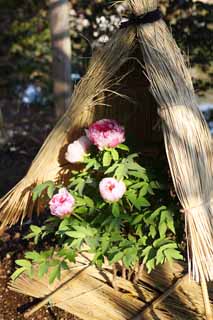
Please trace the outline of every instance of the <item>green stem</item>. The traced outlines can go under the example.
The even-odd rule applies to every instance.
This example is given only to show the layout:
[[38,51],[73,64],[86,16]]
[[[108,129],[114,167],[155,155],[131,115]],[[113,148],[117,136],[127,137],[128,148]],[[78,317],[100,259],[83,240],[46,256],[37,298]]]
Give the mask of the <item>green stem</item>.
[[72,215],[74,216],[81,221],[84,221],[84,219],[82,218],[77,214],[73,212]]

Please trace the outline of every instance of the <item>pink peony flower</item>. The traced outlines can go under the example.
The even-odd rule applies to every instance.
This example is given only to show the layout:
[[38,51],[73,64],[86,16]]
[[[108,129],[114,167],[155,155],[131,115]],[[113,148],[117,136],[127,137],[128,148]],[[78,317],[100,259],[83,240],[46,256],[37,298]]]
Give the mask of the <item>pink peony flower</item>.
[[123,181],[119,181],[114,178],[105,178],[103,179],[102,179],[99,185],[99,190],[101,195],[104,200],[111,202],[116,202],[123,197],[123,196],[126,191],[126,187]]
[[99,150],[103,150],[106,147],[110,147],[112,148],[125,141],[125,132],[123,127],[118,124],[115,120],[106,119],[102,119],[92,124],[86,132],[87,136],[92,143],[97,146]]
[[74,197],[68,192],[66,188],[61,188],[58,193],[53,196],[49,203],[51,214],[60,217],[64,217],[64,216],[69,214],[72,213],[74,207],[75,201]]
[[85,154],[87,153],[91,144],[91,143],[87,137],[85,136],[83,136],[79,138],[79,139],[68,145],[67,151],[65,155],[66,160],[71,163],[82,162]]

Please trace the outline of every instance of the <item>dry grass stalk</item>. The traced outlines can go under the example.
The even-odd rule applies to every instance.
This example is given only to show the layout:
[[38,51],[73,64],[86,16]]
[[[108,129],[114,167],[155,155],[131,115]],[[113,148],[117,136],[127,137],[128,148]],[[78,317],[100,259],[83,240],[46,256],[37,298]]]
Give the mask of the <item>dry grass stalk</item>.
[[[213,179],[212,160],[213,156],[211,144],[211,137],[207,124],[197,106],[193,87],[190,75],[185,64],[183,57],[172,36],[163,20],[147,25],[141,25],[137,27],[137,33],[145,64],[146,72],[150,82],[152,93],[159,105],[159,114],[162,120],[162,124],[167,155],[171,171],[176,192],[185,211],[189,258],[189,264],[193,279],[199,282],[199,274],[202,272],[207,280],[213,280],[213,212],[212,201]],[[140,14],[144,12],[143,6],[140,0],[134,0],[135,10]]]
[[[63,282],[67,284],[63,285],[59,282],[57,282],[52,285],[48,285],[48,276],[41,279],[35,278],[31,280],[25,275],[21,276],[16,282],[11,284],[11,289],[21,293],[27,294],[36,297],[43,297],[46,304],[49,299],[51,304],[63,309],[83,319],[99,320],[106,317],[113,320],[123,320],[127,317],[130,318],[144,306],[144,303],[134,298],[130,297],[127,301],[122,293],[117,292],[106,283],[106,278],[93,267],[89,267],[82,272],[80,276],[74,278],[73,281],[67,281],[68,278],[74,277],[77,272],[80,272],[76,270],[72,268],[68,271],[62,273]],[[40,303],[34,311],[44,303]],[[57,290],[58,286],[62,287],[58,290]],[[109,275],[106,271],[106,277]],[[101,280],[97,278],[97,274]],[[109,280],[113,280],[111,276]],[[83,265],[82,268],[86,268]]]
[[[179,288],[174,288],[173,294],[168,297],[164,301],[164,294],[177,278],[181,279],[183,269],[181,265],[175,263],[171,268],[168,264],[157,269],[150,275],[144,272],[140,280],[137,285],[121,277],[117,277],[117,285],[121,292],[116,291],[108,285],[112,283],[113,275],[113,270],[107,266],[107,269],[99,270],[92,265],[85,269],[85,265],[88,264],[88,260],[80,258],[75,265],[70,264],[70,270],[62,273],[62,281],[57,281],[51,285],[48,284],[48,274],[41,279],[36,276],[31,280],[25,273],[14,282],[10,283],[10,289],[14,291],[38,298],[43,298],[42,302],[36,307],[36,309],[49,301],[51,305],[56,306],[79,317],[84,320],[105,320],[109,319],[116,320],[124,320],[131,319],[136,316],[146,305],[159,298],[159,291],[162,292],[160,304],[156,305],[154,310],[146,314],[146,320],[161,319],[165,320],[180,319],[203,319],[203,308],[201,292],[197,284],[186,280],[183,284],[178,282]],[[85,270],[77,278],[75,274],[79,274],[79,270]],[[72,278],[74,279],[68,282]],[[32,313],[35,309],[33,308]]]
[[209,320],[213,320],[213,313],[210,301],[209,300],[209,296],[208,289],[205,277],[204,278],[204,274],[201,273],[200,276],[200,282],[202,291],[203,301],[205,307],[206,319]]
[[61,290],[72,281],[72,286],[74,281],[78,280],[78,278],[80,278],[82,274],[89,266],[90,265],[85,265],[87,266],[80,266],[80,271],[76,273],[69,278],[64,282],[61,284],[53,291],[48,295],[40,302],[34,307],[29,311],[25,312],[24,317],[27,318],[29,317],[38,310],[48,303],[56,296],[57,296],[58,292],[59,291]]
[[131,320],[143,320],[147,314],[148,313],[152,311],[159,305],[170,295],[190,276],[187,274],[186,274],[175,282],[172,286],[156,299],[147,307],[139,314],[134,318]]
[[133,44],[135,40],[135,33],[131,28],[128,30],[121,30],[115,34],[111,42],[105,45],[105,47],[93,57],[91,64],[86,75],[75,89],[69,108],[65,114],[47,138],[33,162],[26,176],[10,191],[0,201],[0,209],[1,213],[0,218],[2,232],[7,227],[16,223],[21,219],[22,222],[26,215],[31,216],[34,204],[32,202],[32,190],[36,184],[41,183],[47,180],[63,180],[68,171],[64,156],[65,150],[65,146],[76,138],[82,128],[86,127],[97,118],[102,118],[107,111],[107,108],[104,104],[104,94],[120,79],[115,79],[115,75],[128,58],[133,48]]

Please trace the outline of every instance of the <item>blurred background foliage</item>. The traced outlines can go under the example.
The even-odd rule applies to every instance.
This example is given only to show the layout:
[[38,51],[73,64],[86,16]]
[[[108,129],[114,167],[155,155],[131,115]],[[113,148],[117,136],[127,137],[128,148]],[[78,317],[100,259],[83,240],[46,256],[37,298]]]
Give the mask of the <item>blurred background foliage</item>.
[[[37,103],[46,104],[51,102],[52,83],[51,76],[51,63],[52,59],[51,50],[51,43],[48,20],[48,9],[47,2],[43,0],[1,0],[1,18],[0,27],[2,31],[0,35],[0,57],[1,55],[0,66],[1,78],[0,83],[1,91],[3,95],[19,98],[23,103],[23,95],[30,97],[29,85],[35,85],[34,94],[31,94],[31,98],[25,98],[24,102],[29,102],[32,100]],[[204,89],[210,86],[212,73],[213,32],[213,14],[211,1],[204,3],[199,1],[195,2],[188,0],[167,1],[161,0],[160,5],[166,21],[171,28],[174,36],[180,46],[186,53],[190,61],[192,67],[196,66],[200,67],[193,74],[196,79],[196,87],[199,89]],[[70,34],[72,41],[72,77],[74,81],[84,74],[90,57],[95,47],[103,45],[107,41],[114,30],[119,27],[120,20],[125,11],[125,7],[121,4],[115,7],[112,1],[100,0],[70,0],[71,5],[70,16]]]

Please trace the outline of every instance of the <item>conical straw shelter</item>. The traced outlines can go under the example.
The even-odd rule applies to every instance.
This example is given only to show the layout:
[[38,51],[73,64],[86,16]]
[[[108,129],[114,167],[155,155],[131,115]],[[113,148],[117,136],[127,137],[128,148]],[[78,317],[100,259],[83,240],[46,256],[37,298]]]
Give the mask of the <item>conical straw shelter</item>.
[[211,138],[208,127],[197,105],[193,85],[182,55],[166,25],[157,10],[157,0],[127,0],[131,17],[103,48],[96,53],[92,60],[87,73],[77,86],[68,109],[46,140],[25,177],[6,195],[0,200],[0,213],[1,229],[23,220],[26,215],[31,215],[33,208],[31,197],[32,190],[36,184],[48,180],[65,180],[68,169],[64,155],[67,145],[80,135],[81,131],[96,119],[113,117],[133,129],[138,138],[148,143],[160,144],[153,131],[157,118],[161,119],[166,152],[175,189],[185,214],[188,249],[189,270],[195,280],[213,280],[213,204],[212,200],[213,178]]

